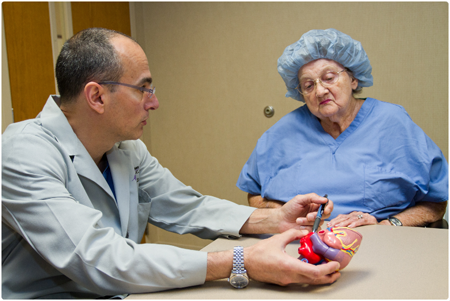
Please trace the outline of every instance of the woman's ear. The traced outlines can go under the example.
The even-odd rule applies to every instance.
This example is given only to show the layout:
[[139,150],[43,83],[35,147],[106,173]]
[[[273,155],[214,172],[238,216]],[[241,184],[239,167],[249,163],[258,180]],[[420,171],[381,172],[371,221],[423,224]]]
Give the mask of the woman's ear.
[[90,82],[85,85],[84,92],[85,97],[87,104],[91,109],[99,114],[103,114],[104,112],[104,103],[103,99],[105,96],[106,89],[101,85],[95,82]]
[[354,77],[352,77],[351,86],[353,91],[357,89],[358,85],[358,79],[357,79]]

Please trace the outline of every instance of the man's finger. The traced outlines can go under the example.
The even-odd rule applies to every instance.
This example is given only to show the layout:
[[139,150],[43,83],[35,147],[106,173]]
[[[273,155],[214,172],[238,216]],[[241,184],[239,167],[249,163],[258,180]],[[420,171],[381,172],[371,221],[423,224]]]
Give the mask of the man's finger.
[[339,262],[333,261],[327,263],[326,264],[314,265],[308,263],[300,262],[307,266],[303,266],[301,270],[302,271],[301,275],[305,276],[313,281],[313,282],[310,283],[314,283],[325,276],[332,274],[338,271],[340,266]]
[[305,230],[302,230],[290,229],[278,235],[277,235],[286,246],[288,244],[295,240],[299,240],[302,237],[308,234],[309,232]]

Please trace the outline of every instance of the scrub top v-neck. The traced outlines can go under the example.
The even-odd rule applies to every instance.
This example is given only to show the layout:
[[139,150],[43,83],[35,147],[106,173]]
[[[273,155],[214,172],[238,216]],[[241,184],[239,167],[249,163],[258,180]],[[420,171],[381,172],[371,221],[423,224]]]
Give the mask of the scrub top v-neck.
[[323,139],[324,143],[328,145],[333,154],[335,153],[341,144],[345,142],[346,138],[350,136],[354,131],[358,129],[361,123],[368,114],[372,108],[374,104],[371,100],[364,102],[356,116],[352,122],[347,129],[343,132],[335,139],[323,129],[319,119],[311,113],[309,111],[309,119],[311,126],[315,128],[315,130],[319,136]]

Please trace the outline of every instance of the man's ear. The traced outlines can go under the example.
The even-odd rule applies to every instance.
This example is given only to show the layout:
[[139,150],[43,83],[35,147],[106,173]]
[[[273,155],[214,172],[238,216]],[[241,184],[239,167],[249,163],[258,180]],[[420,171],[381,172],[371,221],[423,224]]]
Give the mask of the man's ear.
[[104,112],[104,103],[103,99],[105,96],[105,92],[106,92],[105,88],[101,85],[95,82],[90,82],[85,85],[84,92],[85,97],[87,105],[93,110],[99,114],[103,114]]

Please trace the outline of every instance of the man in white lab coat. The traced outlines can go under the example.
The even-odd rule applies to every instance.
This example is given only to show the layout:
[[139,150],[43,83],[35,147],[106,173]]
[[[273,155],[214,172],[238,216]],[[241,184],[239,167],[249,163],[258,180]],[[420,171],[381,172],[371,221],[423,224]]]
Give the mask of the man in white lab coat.
[[[314,194],[296,197],[280,209],[256,209],[201,194],[180,182],[151,155],[139,139],[151,111],[159,106],[145,54],[141,47],[132,39],[118,32],[97,28],[82,31],[66,42],[57,61],[56,74],[60,96],[50,96],[42,111],[37,118],[10,125],[2,138],[2,298],[96,298],[156,291],[198,285],[207,281],[228,277],[232,269],[233,251],[208,253],[155,244],[139,244],[148,222],[175,233],[192,233],[202,238],[233,237],[248,233],[281,233],[244,250],[244,265],[251,279],[283,285],[290,283],[332,283],[339,277],[337,261],[318,266],[306,264],[283,253],[285,245],[305,235],[313,222],[319,205],[327,200]],[[331,201],[323,217],[329,217],[333,206]]]

